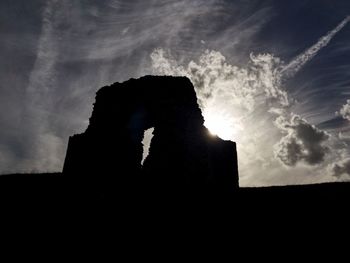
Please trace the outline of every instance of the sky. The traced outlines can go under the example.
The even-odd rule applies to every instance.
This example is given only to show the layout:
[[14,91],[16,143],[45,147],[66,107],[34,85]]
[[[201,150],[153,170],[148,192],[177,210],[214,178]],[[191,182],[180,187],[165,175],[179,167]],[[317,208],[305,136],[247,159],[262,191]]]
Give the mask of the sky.
[[0,8],[0,174],[24,172],[53,172],[62,170],[69,136],[83,132],[87,127],[96,92],[100,87],[149,74],[160,75],[186,75],[193,82],[207,127],[219,136],[237,142],[241,186],[261,186],[346,181],[350,179],[350,16],[350,2],[346,0],[315,0],[293,1],[267,0],[123,0],[74,0],[1,0]]

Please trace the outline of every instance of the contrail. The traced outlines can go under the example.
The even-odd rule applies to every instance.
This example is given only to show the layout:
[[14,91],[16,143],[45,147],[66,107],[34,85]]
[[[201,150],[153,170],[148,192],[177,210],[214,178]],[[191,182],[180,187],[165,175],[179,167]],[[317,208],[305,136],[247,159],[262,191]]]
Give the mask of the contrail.
[[58,53],[56,42],[54,38],[54,26],[52,21],[55,10],[55,5],[57,0],[48,1],[43,13],[42,29],[38,44],[37,53],[37,57],[32,70],[29,81],[29,85],[27,89],[31,96],[39,91],[42,93],[47,91],[52,81],[52,77]]
[[29,82],[26,91],[26,101],[24,114],[26,123],[24,124],[27,129],[27,134],[30,138],[30,165],[26,165],[25,169],[34,170],[45,168],[47,170],[55,170],[60,166],[54,157],[58,154],[54,150],[59,149],[56,142],[58,139],[52,135],[49,125],[50,115],[52,111],[52,94],[56,80],[56,66],[59,53],[58,43],[55,29],[57,20],[62,11],[60,6],[58,0],[48,0],[42,14],[42,24],[41,33],[38,42],[36,58],[29,78]]
[[345,27],[350,20],[350,16],[347,16],[338,26],[331,31],[330,31],[324,36],[319,39],[319,41],[304,52],[292,60],[289,64],[282,68],[281,72],[284,76],[288,78],[292,77],[308,62],[315,56],[316,56],[321,49],[327,46],[334,36]]

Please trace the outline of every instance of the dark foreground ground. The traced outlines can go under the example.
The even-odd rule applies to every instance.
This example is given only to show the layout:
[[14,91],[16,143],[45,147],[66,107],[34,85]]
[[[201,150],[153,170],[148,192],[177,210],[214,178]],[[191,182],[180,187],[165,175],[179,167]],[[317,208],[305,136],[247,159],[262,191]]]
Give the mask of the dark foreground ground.
[[98,253],[99,262],[104,254],[118,258],[175,258],[179,256],[182,260],[192,254],[197,260],[199,256],[217,262],[219,257],[234,259],[241,257],[251,259],[283,255],[279,262],[288,257],[304,258],[306,253],[313,256],[330,250],[330,246],[335,246],[335,253],[339,253],[339,244],[346,244],[349,236],[349,218],[350,183],[343,183],[297,186],[258,188],[241,188],[230,196],[191,198],[177,196],[177,200],[162,196],[156,198],[123,196],[110,199],[82,192],[78,185],[72,186],[70,180],[57,173],[53,174],[8,175],[0,177],[0,226],[2,239],[17,248],[20,241],[25,247],[34,245],[36,254],[50,251],[49,258],[56,258],[65,255],[67,249],[75,254],[89,257],[97,248],[102,249],[103,253]]
[[111,197],[87,189],[83,182],[74,183],[60,173],[52,173],[48,174],[16,174],[0,176],[0,203],[2,207],[14,205],[20,208],[33,207],[50,210],[57,209],[64,211],[64,209],[95,208],[108,206],[108,210],[129,205],[139,208],[138,206],[155,206],[160,205],[166,210],[168,206],[190,206],[194,209],[198,207],[216,207],[226,212],[235,214],[240,212],[250,214],[258,213],[263,216],[264,211],[276,214],[298,214],[302,217],[314,213],[329,215],[344,215],[348,213],[350,198],[350,183],[329,183],[309,185],[286,186],[253,188],[240,188],[234,193],[228,195],[214,194],[210,196],[188,196],[182,194],[178,196],[164,196],[160,193],[149,198],[146,194],[139,196],[124,194]]
[[[285,241],[293,244],[293,250],[302,245],[306,248],[313,243],[329,244],[340,238],[349,238],[349,219],[350,183],[334,183],[314,185],[256,188],[241,188],[233,194],[227,195],[196,196],[178,195],[174,197],[157,195],[149,196],[116,195],[112,198],[82,190],[82,184],[73,184],[59,173],[52,174],[6,175],[0,177],[0,211],[3,230],[19,233],[31,233],[26,235],[30,239],[42,232],[49,240],[61,238],[74,246],[76,242],[96,242],[95,235],[101,240],[113,240],[130,248],[129,244],[139,242],[141,247],[155,245],[166,248],[170,242],[192,246],[194,243],[203,242],[217,243],[217,240],[224,243],[229,240],[241,246],[270,247],[271,242],[283,247]],[[72,233],[76,233],[76,239],[71,239]]]

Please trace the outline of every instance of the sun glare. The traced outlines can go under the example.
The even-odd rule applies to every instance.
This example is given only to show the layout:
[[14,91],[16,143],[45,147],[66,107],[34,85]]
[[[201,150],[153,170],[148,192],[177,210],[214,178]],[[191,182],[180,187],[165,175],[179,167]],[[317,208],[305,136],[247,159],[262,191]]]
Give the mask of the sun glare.
[[208,129],[212,135],[216,135],[221,138],[225,140],[230,140],[234,139],[232,138],[235,133],[235,129],[231,120],[223,115],[220,114],[210,113],[205,115],[205,122],[204,124]]

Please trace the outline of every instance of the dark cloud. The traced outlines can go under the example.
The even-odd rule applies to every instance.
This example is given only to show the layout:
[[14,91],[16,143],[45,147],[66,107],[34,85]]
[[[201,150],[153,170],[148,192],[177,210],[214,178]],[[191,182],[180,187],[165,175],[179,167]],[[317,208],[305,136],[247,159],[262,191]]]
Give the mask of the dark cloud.
[[324,143],[329,139],[329,135],[325,132],[310,124],[299,116],[297,115],[293,115],[289,121],[284,117],[279,117],[275,122],[278,128],[280,128],[286,134],[275,147],[275,156],[283,163],[288,166],[295,166],[299,162],[304,162],[310,165],[316,165],[321,163],[325,160],[325,155],[329,152],[329,148]]

